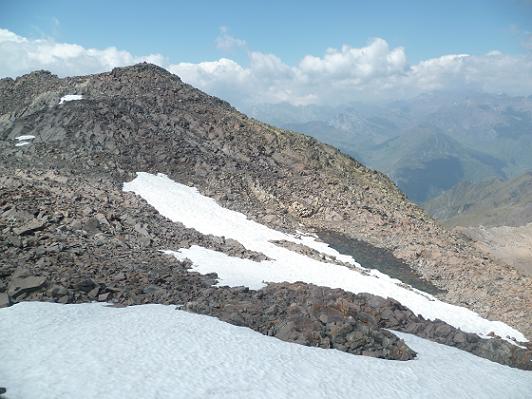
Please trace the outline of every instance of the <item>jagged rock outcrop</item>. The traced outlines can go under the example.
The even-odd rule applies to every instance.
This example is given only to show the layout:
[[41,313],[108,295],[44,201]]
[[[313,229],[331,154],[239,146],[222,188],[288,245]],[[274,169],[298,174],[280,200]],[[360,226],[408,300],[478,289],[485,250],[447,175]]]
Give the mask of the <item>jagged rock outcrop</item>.
[[525,369],[532,369],[532,350],[521,348],[499,338],[481,339],[477,335],[461,331],[440,320],[430,321],[418,316],[395,300],[389,298],[385,299],[369,294],[354,294],[341,290],[301,283],[270,284],[261,290],[253,291],[243,288],[205,290],[193,301],[186,304],[185,309],[204,314],[212,315],[236,325],[249,327],[264,334],[290,341],[312,346],[337,349],[351,353],[391,359],[406,360],[413,358],[415,353],[384,329],[388,329],[410,333],[447,345],[456,347],[497,362]]

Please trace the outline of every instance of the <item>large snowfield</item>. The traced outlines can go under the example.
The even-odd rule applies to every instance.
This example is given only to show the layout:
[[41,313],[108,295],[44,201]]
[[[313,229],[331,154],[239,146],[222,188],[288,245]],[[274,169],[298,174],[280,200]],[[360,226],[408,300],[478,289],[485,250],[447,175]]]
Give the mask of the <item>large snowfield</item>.
[[306,347],[265,336],[246,328],[233,326],[211,317],[193,314],[163,305],[145,305],[114,309],[99,303],[72,305],[32,302],[25,302],[0,310],[0,385],[8,387],[8,399],[31,399],[230,398],[516,398],[532,398],[532,373],[503,366],[459,350],[406,334],[398,334],[412,348],[418,352],[418,359],[406,362],[385,360],[348,354],[340,351]]
[[[341,288],[354,293],[366,292],[381,296],[394,298],[414,312],[432,320],[437,318],[465,331],[476,333],[486,338],[491,331],[504,338],[513,337],[520,341],[527,341],[523,334],[504,323],[497,321],[490,321],[467,309],[440,301],[428,294],[418,290],[404,288],[399,281],[372,269],[368,276],[359,272],[364,269],[349,256],[340,254],[326,244],[307,236],[300,238],[277,231],[248,219],[242,214],[222,207],[213,200],[200,194],[197,189],[173,181],[163,174],[138,173],[134,180],[124,184],[124,191],[131,191],[141,196],[160,213],[174,222],[179,222],[202,233],[223,236],[237,240],[247,249],[260,252],[267,256],[272,260],[260,262],[228,256],[222,253],[195,245],[188,249],[169,249],[165,252],[181,260],[187,258],[193,262],[193,268],[203,274],[215,272],[220,278],[219,285],[246,286],[255,289],[263,287],[265,282],[292,282],[301,281],[334,288]],[[272,243],[273,240],[286,240],[302,244],[352,264],[354,268],[315,260]],[[371,268],[371,264],[364,267]]]

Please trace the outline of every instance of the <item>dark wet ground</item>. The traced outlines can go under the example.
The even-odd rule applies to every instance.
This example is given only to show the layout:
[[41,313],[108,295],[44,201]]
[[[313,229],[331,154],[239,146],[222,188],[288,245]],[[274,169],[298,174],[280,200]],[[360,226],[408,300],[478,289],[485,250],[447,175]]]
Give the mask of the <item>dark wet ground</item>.
[[376,269],[379,271],[410,285],[415,288],[433,295],[445,292],[435,286],[430,282],[421,277],[404,262],[395,257],[389,250],[378,248],[366,242],[348,237],[340,233],[329,231],[318,231],[317,233],[320,239],[342,254],[350,255],[365,268]]

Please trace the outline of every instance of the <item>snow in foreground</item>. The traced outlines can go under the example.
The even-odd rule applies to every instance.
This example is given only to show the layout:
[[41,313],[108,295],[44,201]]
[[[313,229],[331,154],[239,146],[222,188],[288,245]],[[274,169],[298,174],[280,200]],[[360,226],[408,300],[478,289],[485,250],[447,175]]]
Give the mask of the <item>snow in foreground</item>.
[[414,289],[407,289],[399,285],[400,281],[374,270],[368,276],[344,266],[318,261],[273,244],[271,240],[286,240],[306,245],[362,269],[350,256],[340,254],[325,243],[317,242],[311,237],[298,238],[269,228],[263,225],[247,219],[245,215],[223,208],[212,199],[202,195],[194,188],[173,181],[163,174],[138,173],[134,180],[124,184],[124,190],[134,192],[143,198],[164,216],[175,222],[179,222],[202,233],[233,238],[250,250],[261,252],[273,260],[260,262],[231,257],[219,252],[197,246],[176,251],[165,251],[179,259],[191,259],[195,270],[203,274],[215,272],[220,277],[219,285],[240,286],[244,285],[254,289],[262,288],[265,282],[291,282],[302,281],[318,285],[344,289],[355,293],[366,292],[380,296],[394,298],[414,312],[432,320],[438,318],[464,331],[471,332],[487,337],[491,331],[502,337],[513,337],[520,341],[527,341],[523,334],[502,322],[490,321],[467,309],[440,301],[428,294]]
[[8,389],[7,395],[9,399],[176,398],[354,398],[410,398],[429,397],[468,398],[532,398],[532,373],[503,366],[459,350],[406,334],[398,334],[412,348],[418,352],[418,359],[406,362],[393,361],[353,355],[338,351],[307,347],[264,336],[249,329],[230,325],[211,317],[187,313],[166,305],[146,305],[123,308],[111,308],[98,303],[73,305],[32,302],[25,302],[0,310],[0,384]]
[[74,101],[83,99],[83,96],[81,95],[66,95],[62,97],[61,98],[59,104],[63,104],[65,102]]

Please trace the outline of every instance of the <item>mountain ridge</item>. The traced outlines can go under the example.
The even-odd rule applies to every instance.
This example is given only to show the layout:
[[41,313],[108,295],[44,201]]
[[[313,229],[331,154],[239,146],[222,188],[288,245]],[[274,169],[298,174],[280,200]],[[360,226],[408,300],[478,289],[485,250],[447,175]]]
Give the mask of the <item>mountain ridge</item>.
[[[5,79],[0,82],[1,102],[0,132],[1,164],[6,176],[15,175],[16,170],[60,170],[87,175],[96,181],[102,180],[116,187],[132,178],[134,171],[164,172],[177,181],[197,187],[201,193],[215,199],[225,207],[242,212],[250,218],[281,230],[304,228],[308,232],[330,229],[387,249],[406,262],[420,275],[446,291],[440,297],[452,303],[464,305],[487,317],[499,318],[519,328],[528,336],[532,336],[529,323],[531,298],[523,293],[530,293],[531,280],[509,268],[486,258],[461,238],[448,232],[405,197],[387,177],[366,167],[332,147],[321,144],[314,139],[260,123],[240,113],[225,102],[200,92],[161,68],[143,64],[132,67],[118,68],[109,73],[60,79],[44,73],[31,74],[14,80]],[[15,148],[14,139],[22,134],[36,136],[30,145]],[[68,94],[80,94],[84,99],[58,105],[60,98]]]

